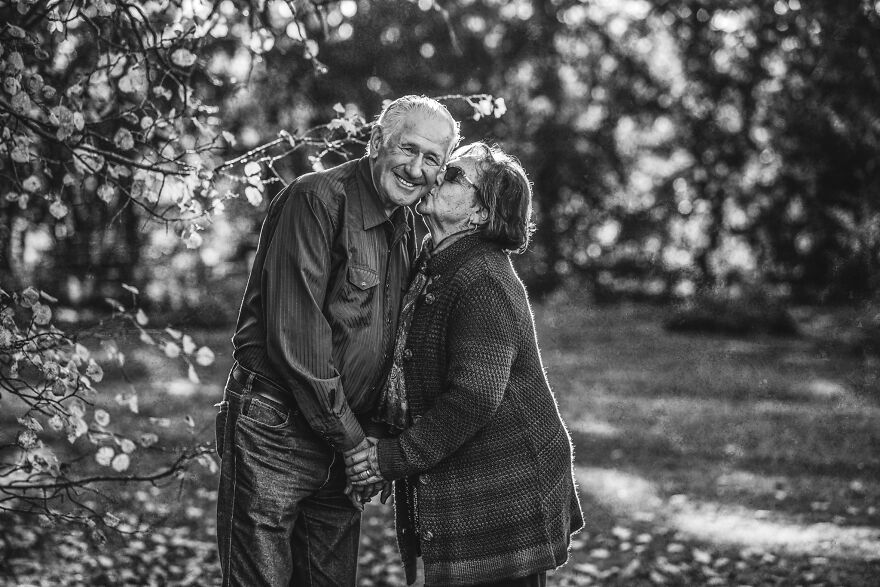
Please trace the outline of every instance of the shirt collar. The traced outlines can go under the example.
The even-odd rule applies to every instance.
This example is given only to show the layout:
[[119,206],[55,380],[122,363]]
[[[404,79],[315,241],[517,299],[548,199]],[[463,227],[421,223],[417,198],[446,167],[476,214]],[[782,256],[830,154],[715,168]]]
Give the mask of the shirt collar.
[[358,163],[359,195],[363,225],[363,229],[370,229],[383,223],[388,219],[372,178],[369,156],[363,156]]
[[413,230],[413,224],[414,214],[410,207],[398,207],[389,219],[394,227],[393,239],[395,243],[399,239],[404,235],[407,234]]

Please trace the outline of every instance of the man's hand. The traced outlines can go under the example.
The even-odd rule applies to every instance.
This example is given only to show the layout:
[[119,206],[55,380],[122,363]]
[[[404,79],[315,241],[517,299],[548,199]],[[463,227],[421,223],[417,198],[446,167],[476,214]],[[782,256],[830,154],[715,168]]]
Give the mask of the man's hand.
[[[364,487],[380,485],[385,481],[379,470],[378,457],[376,444],[378,440],[372,437],[365,438],[366,446],[362,443],[353,449],[344,453],[348,483],[355,487]],[[377,493],[378,489],[369,496]]]
[[365,437],[359,444],[352,448],[343,452],[344,461],[346,466],[347,467],[364,458],[366,458],[367,451],[371,445],[371,441],[375,443],[375,439],[371,437]]

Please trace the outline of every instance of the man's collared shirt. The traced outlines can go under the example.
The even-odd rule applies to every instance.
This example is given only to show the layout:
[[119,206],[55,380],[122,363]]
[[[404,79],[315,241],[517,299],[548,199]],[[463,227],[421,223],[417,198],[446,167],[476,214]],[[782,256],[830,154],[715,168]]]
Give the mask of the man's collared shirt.
[[239,363],[291,396],[314,430],[338,450],[352,449],[365,437],[358,415],[366,422],[375,408],[392,349],[400,305],[416,250],[413,234],[413,213],[407,208],[398,208],[389,220],[373,184],[368,157],[325,171],[304,175],[279,193],[271,203],[261,231],[255,259],[246,288],[233,341],[233,356]]

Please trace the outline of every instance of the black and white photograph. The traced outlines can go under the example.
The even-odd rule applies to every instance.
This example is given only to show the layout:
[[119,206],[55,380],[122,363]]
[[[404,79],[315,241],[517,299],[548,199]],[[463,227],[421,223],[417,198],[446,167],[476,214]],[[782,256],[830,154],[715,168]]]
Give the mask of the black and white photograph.
[[0,0],[0,587],[185,586],[262,587],[577,587],[724,586],[873,587],[880,577],[880,1],[778,0]]

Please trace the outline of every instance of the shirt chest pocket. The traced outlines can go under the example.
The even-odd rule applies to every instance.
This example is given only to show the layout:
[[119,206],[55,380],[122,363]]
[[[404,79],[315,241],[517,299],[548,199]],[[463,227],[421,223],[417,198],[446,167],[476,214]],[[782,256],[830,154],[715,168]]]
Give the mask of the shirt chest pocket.
[[367,291],[379,284],[379,276],[377,271],[369,267],[351,264],[349,267],[347,276],[349,284],[356,289],[363,291]]
[[378,314],[381,307],[380,301],[379,272],[369,266],[350,264],[346,271],[346,277],[340,289],[337,301],[338,306],[334,314],[348,329],[360,329],[368,326],[380,318]]

